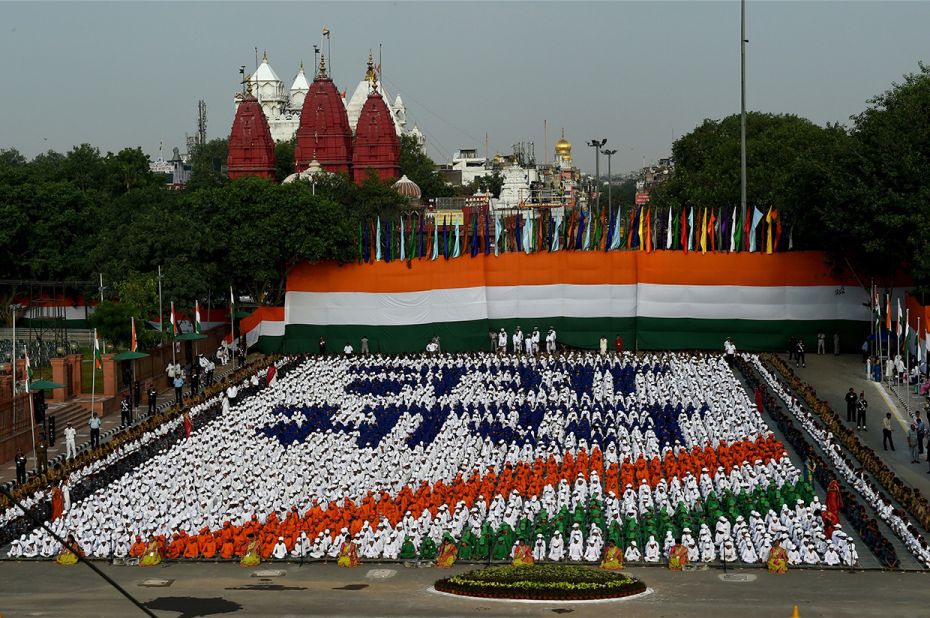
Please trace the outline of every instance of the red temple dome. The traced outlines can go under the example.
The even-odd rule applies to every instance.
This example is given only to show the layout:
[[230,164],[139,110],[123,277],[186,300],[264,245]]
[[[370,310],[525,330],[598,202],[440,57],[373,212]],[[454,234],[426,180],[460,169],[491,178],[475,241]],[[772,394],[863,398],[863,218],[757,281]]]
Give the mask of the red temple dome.
[[369,95],[360,113],[357,125],[353,155],[353,180],[360,185],[368,176],[373,170],[381,180],[395,179],[400,176],[400,144],[393,118],[383,99],[375,88]]
[[256,98],[250,95],[244,95],[237,109],[229,140],[227,162],[229,179],[235,179],[243,176],[250,175],[271,179],[275,177],[276,164],[275,155],[275,145],[271,135],[268,123]]
[[352,160],[352,134],[342,99],[333,82],[326,74],[325,61],[321,55],[320,71],[310,86],[303,103],[299,127],[296,134],[295,165],[295,172],[304,171],[315,158],[326,172],[349,173]]

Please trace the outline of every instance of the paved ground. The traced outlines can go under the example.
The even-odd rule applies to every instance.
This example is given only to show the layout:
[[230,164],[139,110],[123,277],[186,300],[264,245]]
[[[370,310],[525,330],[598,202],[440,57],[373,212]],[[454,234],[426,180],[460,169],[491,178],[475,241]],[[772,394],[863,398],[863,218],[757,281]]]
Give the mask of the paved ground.
[[[173,565],[152,569],[106,566],[103,570],[162,617],[188,617],[233,614],[246,616],[549,616],[569,613],[580,618],[619,615],[652,618],[687,616],[789,618],[796,603],[802,618],[825,617],[908,617],[924,615],[930,603],[930,575],[874,572],[808,571],[775,576],[760,570],[738,572],[757,576],[752,582],[723,582],[719,570],[673,573],[661,568],[630,569],[629,573],[643,580],[655,593],[627,601],[585,605],[561,603],[530,604],[444,597],[427,591],[433,581],[451,572],[433,568],[409,569],[399,565],[368,565],[352,570],[340,569],[333,564],[285,565],[283,577],[260,579],[251,576],[253,571],[229,564]],[[31,616],[107,617],[141,615],[131,604],[84,566],[62,567],[52,563],[3,563],[0,567],[0,611],[4,617]],[[153,588],[140,586],[148,577],[174,580],[168,588]],[[390,569],[396,574],[385,579],[371,577],[376,569]],[[463,566],[452,569],[453,574],[471,568]]]
[[[860,439],[868,446],[882,455],[885,461],[905,483],[920,490],[925,495],[930,495],[930,476],[925,452],[920,458],[921,464],[912,464],[906,444],[907,410],[882,385],[865,379],[865,366],[861,364],[859,355],[821,356],[807,354],[807,368],[795,368],[796,373],[815,388],[820,398],[826,400],[845,421],[846,415],[845,394],[850,386],[854,387],[857,393],[864,392],[869,405],[867,420],[867,430],[860,432]],[[892,412],[894,421],[893,438],[896,447],[895,451],[883,451],[881,420],[887,412]],[[911,395],[911,410],[921,404],[916,395]]]

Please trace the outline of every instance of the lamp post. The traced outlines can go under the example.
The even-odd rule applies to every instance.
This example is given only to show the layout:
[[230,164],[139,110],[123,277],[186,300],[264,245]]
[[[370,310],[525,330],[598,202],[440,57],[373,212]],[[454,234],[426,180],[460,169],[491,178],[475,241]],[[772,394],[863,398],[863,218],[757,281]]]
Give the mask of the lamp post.
[[611,161],[612,156],[617,153],[617,149],[605,149],[600,152],[607,156],[608,172],[608,225],[612,215],[612,199],[611,190],[612,186]]
[[589,141],[587,145],[595,149],[596,161],[595,185],[598,189],[600,184],[599,175],[599,160],[600,148],[606,144],[607,140],[606,138],[600,139],[595,138]]

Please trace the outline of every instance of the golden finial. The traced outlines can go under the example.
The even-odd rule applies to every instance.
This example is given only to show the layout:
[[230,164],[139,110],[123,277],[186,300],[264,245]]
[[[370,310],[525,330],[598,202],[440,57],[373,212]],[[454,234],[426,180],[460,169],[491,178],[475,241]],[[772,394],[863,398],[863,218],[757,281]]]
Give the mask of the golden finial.
[[372,52],[373,51],[369,50],[369,55],[367,63],[367,70],[365,75],[365,79],[375,84],[377,79],[377,77],[374,68]]
[[319,77],[326,78],[327,74],[326,75],[325,55],[321,52],[320,56]]

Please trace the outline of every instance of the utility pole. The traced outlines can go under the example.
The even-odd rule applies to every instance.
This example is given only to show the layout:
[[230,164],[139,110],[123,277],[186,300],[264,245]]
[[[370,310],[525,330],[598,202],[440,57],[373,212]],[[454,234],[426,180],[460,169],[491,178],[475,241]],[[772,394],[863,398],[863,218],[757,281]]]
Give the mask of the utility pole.
[[746,142],[746,44],[748,40],[746,37],[746,5],[745,0],[741,0],[741,36],[740,45],[741,67],[741,122],[740,131],[741,139],[740,143],[741,189],[740,201],[741,207],[741,221],[745,221],[747,214],[747,165]]
[[[605,149],[600,151],[607,156],[608,172],[608,225],[612,216],[612,194],[611,190],[612,186],[611,160],[613,155],[617,153],[617,149]],[[608,238],[608,246],[610,240]]]
[[158,283],[159,305],[159,332],[163,334],[163,312],[162,289],[162,280],[161,267],[159,264],[158,269]]
[[99,288],[98,286],[99,294],[99,301],[102,303],[104,299],[104,289],[102,273],[103,272],[99,273]]
[[[590,140],[587,145],[592,147],[595,149],[596,161],[595,188],[595,193],[600,186],[599,171],[599,160],[600,148],[606,144],[607,140],[606,138],[602,139],[598,139]],[[590,205],[589,207],[589,213],[590,211]],[[592,199],[593,201],[593,194]]]

